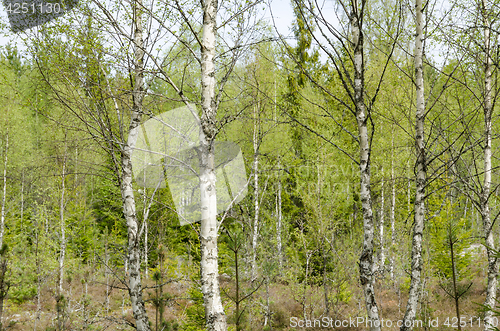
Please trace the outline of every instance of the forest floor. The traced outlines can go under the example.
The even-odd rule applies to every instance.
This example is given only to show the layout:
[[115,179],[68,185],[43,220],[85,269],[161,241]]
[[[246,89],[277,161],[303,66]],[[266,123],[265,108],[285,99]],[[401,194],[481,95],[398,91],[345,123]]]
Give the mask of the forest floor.
[[[365,313],[362,294],[359,286],[354,283],[341,293],[332,289],[333,294],[327,319],[325,315],[323,287],[308,287],[305,297],[302,287],[281,281],[269,283],[268,292],[274,330],[368,330],[364,317]],[[107,285],[104,277],[95,277],[85,282],[83,274],[75,275],[70,283],[65,283],[66,297],[64,317],[65,330],[132,330],[133,317],[128,294],[121,283],[108,281]],[[49,282],[55,285],[55,281],[47,280],[43,289],[38,310],[38,301],[36,297],[21,304],[7,300],[2,320],[5,330],[56,330],[57,320],[57,313],[54,287],[48,286]],[[172,282],[163,286],[163,293],[167,299],[162,318],[170,323],[164,330],[202,330],[200,323],[203,323],[203,308],[199,299],[191,298],[190,282]],[[434,277],[427,277],[424,294],[420,306],[419,324],[415,324],[414,330],[458,330],[458,323],[454,301],[445,292]],[[377,301],[385,330],[396,330],[398,321],[403,318],[406,302],[407,284],[392,282],[387,278],[378,280],[376,285]],[[460,311],[462,323],[462,330],[482,330],[483,315],[480,304],[484,302],[485,288],[485,268],[478,261],[469,291],[460,301]],[[246,309],[241,322],[241,330],[249,331],[271,330],[265,316],[267,298],[264,285],[256,293],[241,305]],[[155,309],[154,299],[157,295],[154,281],[149,277],[146,281],[144,294],[152,330],[156,330],[156,322],[159,318],[160,312]],[[224,298],[229,323],[234,325],[234,305],[225,293]],[[232,280],[228,278],[220,282],[226,294],[234,291]]]

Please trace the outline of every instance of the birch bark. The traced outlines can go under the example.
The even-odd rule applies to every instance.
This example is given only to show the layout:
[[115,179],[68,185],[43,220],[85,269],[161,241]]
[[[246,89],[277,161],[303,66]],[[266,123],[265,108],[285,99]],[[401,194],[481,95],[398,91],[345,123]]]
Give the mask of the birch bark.
[[[492,225],[490,214],[489,199],[491,187],[492,173],[492,153],[491,149],[492,137],[492,113],[493,109],[492,94],[492,67],[493,65],[491,55],[491,24],[488,17],[487,0],[481,0],[480,8],[484,30],[483,29],[485,59],[484,60],[484,96],[483,101],[484,121],[485,125],[484,132],[485,139],[484,148],[484,177],[483,188],[480,197],[481,219],[482,217],[483,231],[487,251],[488,261],[488,269],[485,305],[492,308],[496,306],[496,293],[498,285],[497,275],[498,273],[498,260],[495,253],[495,244],[493,236]],[[486,310],[485,315],[484,330],[493,330],[493,310]]]
[[23,230],[24,211],[24,167],[22,170],[21,188],[21,230]]
[[64,326],[64,319],[63,314],[64,310],[63,303],[63,292],[64,270],[64,265],[66,249],[66,238],[64,214],[64,210],[65,204],[64,205],[65,193],[66,165],[67,152],[66,137],[65,138],[65,146],[64,155],[61,178],[61,194],[59,204],[60,228],[61,232],[60,247],[59,266],[58,283],[58,288],[56,300],[57,304],[57,314],[58,330],[63,330]]
[[35,260],[37,280],[37,302],[35,315],[34,322],[34,331],[38,330],[37,329],[37,323],[41,318],[41,291],[42,285],[41,264],[39,250],[40,243],[38,223],[37,221],[37,231],[35,234]]
[[143,43],[142,10],[142,0],[137,0],[133,2],[134,23],[133,24],[134,34],[133,38],[134,50],[134,60],[133,105],[127,140],[121,152],[121,165],[122,169],[121,190],[123,205],[123,210],[127,225],[128,237],[128,244],[129,292],[132,308],[137,330],[142,331],[150,331],[148,318],[142,296],[142,291],[140,267],[141,262],[140,255],[140,238],[137,219],[135,199],[132,184],[132,168],[131,157],[138,138],[138,127],[140,124],[142,112],[143,90],[143,73],[144,67],[143,60],[144,56]]
[[416,154],[417,158],[416,163],[417,176],[416,181],[416,190],[414,206],[414,221],[412,245],[411,272],[411,280],[406,311],[400,331],[412,330],[411,326],[415,319],[421,284],[422,258],[422,239],[424,227],[425,215],[425,197],[426,175],[426,160],[424,134],[425,106],[424,91],[423,68],[423,42],[424,38],[423,31],[423,13],[422,0],[415,0],[416,22],[415,54],[414,59],[415,63],[416,107],[415,140]]
[[216,180],[215,167],[214,142],[217,128],[215,124],[216,116],[215,85],[215,68],[214,64],[217,8],[218,0],[204,0],[201,2],[203,11],[203,29],[201,47],[201,83],[202,93],[201,98],[202,110],[200,140],[200,164],[201,224],[200,235],[201,257],[201,280],[205,311],[206,326],[209,331],[218,331],[227,330],[227,324],[220,294],[218,274],[218,248],[217,244],[218,236],[216,189],[215,185]]
[[[277,247],[278,255],[279,271],[281,274],[282,266],[282,260],[283,262],[282,253],[282,233],[281,235],[282,229],[282,196],[281,198],[282,191],[281,178],[279,174],[278,176],[278,190],[276,199],[277,199],[276,203],[277,215]],[[278,166],[280,169],[280,166],[278,162]]]
[[395,185],[394,170],[394,136],[392,136],[391,162],[391,187],[392,191],[391,198],[390,224],[391,228],[391,239],[390,262],[390,274],[391,280],[394,280],[394,254],[393,250],[395,246],[395,215],[396,193]]
[[370,184],[371,180],[370,167],[370,158],[371,148],[367,125],[368,118],[366,112],[366,108],[364,100],[364,49],[363,51],[364,38],[362,28],[362,11],[365,4],[363,0],[361,4],[361,10],[359,9],[358,0],[352,1],[352,11],[350,14],[350,25],[352,33],[352,44],[354,48],[354,94],[360,149],[360,160],[359,164],[361,181],[360,194],[360,198],[362,206],[364,235],[363,240],[363,247],[359,262],[360,276],[360,282],[362,286],[365,298],[365,302],[371,331],[380,331],[380,324],[378,307],[375,299],[373,274],[374,268],[373,254],[374,244],[374,229],[371,191]]
[[[282,240],[281,236],[282,226],[282,206],[281,193],[282,189],[281,180],[281,163],[278,155],[278,190],[276,198],[276,204],[277,226],[277,248],[278,254],[279,272],[281,275],[282,267]],[[277,123],[276,108],[277,103],[276,90],[276,79],[274,82],[274,111],[273,118],[275,123]]]
[[[384,206],[385,202],[384,189],[384,184],[385,180],[382,180],[381,191],[381,196],[380,215],[379,234],[380,250],[380,254],[379,265],[378,267],[381,272],[383,271],[385,262],[385,257],[384,236],[384,229],[385,223]],[[382,171],[383,173],[383,168]]]
[[145,273],[146,279],[148,276],[148,236],[148,232],[147,221],[145,218],[144,223],[145,221],[144,236],[144,255],[145,269]]
[[6,134],[4,157],[4,161],[3,182],[3,191],[2,202],[0,220],[0,250],[3,246],[3,241],[5,225],[6,204],[6,200],[7,182],[6,180],[8,159],[9,137],[8,131]]
[[64,268],[64,264],[66,248],[66,239],[64,213],[65,186],[66,172],[66,154],[67,150],[65,145],[65,151],[62,170],[61,181],[61,185],[60,210],[60,214],[61,240],[60,247],[59,270],[59,280],[58,278],[59,284],[58,283],[59,290],[59,295],[62,295],[63,290]]
[[[5,143],[4,158],[3,184],[3,191],[1,211],[0,224],[0,251],[3,251],[3,241],[5,224],[6,204],[6,198],[7,184],[6,180],[8,159],[9,139],[9,135],[7,130]],[[7,267],[7,259],[1,256],[0,257],[0,291],[4,292],[0,298],[0,330],[3,330],[3,325],[1,320],[3,315],[4,300],[7,293],[5,290],[5,282]],[[6,253],[4,252],[2,255]]]
[[254,107],[254,126],[253,137],[254,159],[253,165],[254,177],[254,220],[252,238],[252,245],[251,278],[253,282],[257,277],[256,264],[257,247],[259,224],[259,211],[260,207],[259,202],[259,143],[259,133],[257,113],[257,107]]

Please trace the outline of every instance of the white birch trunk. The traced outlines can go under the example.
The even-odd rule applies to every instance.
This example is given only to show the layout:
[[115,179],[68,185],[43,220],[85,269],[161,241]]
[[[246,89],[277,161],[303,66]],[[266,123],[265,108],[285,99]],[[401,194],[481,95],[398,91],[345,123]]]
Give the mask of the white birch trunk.
[[39,247],[40,249],[40,233],[42,229],[40,229],[39,218],[39,212],[37,209],[36,214],[37,212],[36,218],[37,218],[35,238],[36,242],[35,243],[35,261],[37,277],[37,302],[35,315],[34,326],[34,331],[38,330],[37,329],[37,323],[41,318],[41,298],[42,282],[41,265]]
[[[143,216],[144,238],[144,255],[145,269],[145,273],[146,279],[148,276],[148,229],[147,224],[149,212],[151,204],[147,205],[146,187],[144,185],[143,188]],[[144,162],[144,167],[146,166],[146,162]],[[145,153],[145,157],[146,159],[146,155]]]
[[253,165],[254,177],[254,217],[252,237],[252,250],[251,273],[251,277],[252,281],[256,279],[257,275],[256,266],[257,244],[258,238],[259,216],[259,167],[259,154],[258,130],[257,109],[258,108],[254,107],[254,124],[253,137],[254,159]]
[[202,94],[201,99],[202,111],[200,139],[201,157],[200,163],[201,225],[200,234],[201,256],[201,280],[205,311],[206,326],[208,331],[223,331],[227,330],[226,318],[221,300],[218,275],[218,248],[217,244],[218,234],[217,213],[215,161],[214,150],[214,142],[216,131],[215,121],[216,117],[215,86],[215,68],[214,64],[217,8],[218,4],[217,0],[204,0],[201,2],[203,9],[203,27],[201,51],[201,72]]
[[200,234],[201,256],[201,279],[205,310],[205,314],[207,329],[211,331],[227,330],[226,319],[222,304],[220,293],[218,275],[218,248],[217,244],[218,234],[218,229],[216,208],[217,206],[215,185],[216,177],[214,169],[214,155],[213,144],[206,139],[203,139],[201,146],[202,151],[201,156],[200,182],[201,200],[201,227]]
[[[79,183],[78,182],[78,147],[76,147],[75,150],[75,171],[74,169],[75,177],[75,183]],[[77,185],[79,184],[75,184]]]
[[371,191],[370,184],[371,180],[370,167],[370,140],[367,127],[367,122],[366,107],[364,101],[364,58],[363,49],[364,39],[362,30],[360,13],[357,0],[352,2],[353,7],[350,19],[350,23],[352,34],[352,44],[354,48],[354,92],[357,124],[358,128],[360,151],[360,160],[359,164],[361,181],[360,190],[360,198],[362,206],[364,235],[363,238],[363,247],[359,262],[360,276],[360,282],[363,289],[370,329],[372,331],[380,331],[380,324],[378,307],[375,299],[373,274],[374,268],[373,254],[374,246],[374,231]]
[[4,161],[3,182],[3,191],[1,211],[0,218],[0,250],[3,246],[3,241],[5,225],[6,205],[6,200],[7,182],[6,180],[8,159],[9,137],[8,130],[6,134],[4,157]]
[[[492,177],[492,153],[491,149],[492,137],[492,113],[493,109],[492,94],[492,74],[491,41],[491,31],[486,0],[482,0],[480,9],[481,11],[484,29],[483,33],[484,39],[485,64],[484,81],[484,97],[483,104],[485,128],[484,131],[485,140],[484,145],[484,176],[483,189],[480,196],[481,215],[483,226],[483,232],[487,249],[488,263],[488,270],[485,306],[493,308],[496,306],[496,293],[498,285],[497,275],[498,273],[498,261],[495,255],[495,245],[492,228],[492,223],[490,217],[489,197],[490,195]],[[494,330],[493,311],[486,310],[484,320],[484,330]]]
[[21,230],[23,230],[23,226],[24,212],[24,168],[22,171],[21,194]]
[[66,250],[66,239],[65,230],[64,209],[65,189],[66,167],[66,145],[65,147],[65,151],[62,170],[61,181],[61,185],[60,210],[60,215],[61,238],[60,246],[59,269],[59,285],[58,283],[59,291],[59,296],[61,296],[63,292],[64,267],[65,254]]
[[65,138],[65,147],[63,163],[61,179],[61,193],[59,205],[60,209],[60,228],[61,232],[60,245],[59,266],[58,283],[58,288],[56,300],[57,302],[57,315],[58,329],[61,330],[64,328],[64,324],[63,313],[64,307],[62,306],[63,294],[64,269],[64,265],[66,249],[66,238],[65,231],[64,210],[65,189],[66,167],[66,155],[67,151],[66,142],[66,136]]
[[391,225],[391,246],[392,248],[390,254],[390,274],[391,280],[394,280],[394,254],[393,250],[395,246],[395,215],[396,193],[395,185],[394,170],[394,135],[392,138],[391,167],[391,184],[392,188],[391,203],[390,219]]
[[106,298],[105,303],[106,317],[109,313],[109,302],[110,294],[109,277],[110,273],[109,268],[109,261],[110,259],[108,251],[108,239],[106,235],[105,248],[105,269],[106,289]]
[[148,276],[148,228],[146,220],[145,219],[146,224],[145,222],[144,238],[145,242],[144,243],[144,253],[145,269],[145,273],[146,279]]
[[[407,209],[408,215],[410,214],[411,210],[411,180],[410,176],[408,176],[407,191]],[[411,169],[409,160],[408,158],[407,166],[408,170],[408,174],[412,173],[411,172]]]
[[[385,223],[384,206],[385,202],[384,189],[384,184],[385,180],[382,180],[381,189],[381,196],[380,217],[379,232],[380,252],[379,267],[379,271],[383,271],[384,266],[385,262],[385,257],[384,236],[384,229]],[[383,168],[382,171],[383,173]]]
[[[280,173],[278,173],[278,184],[277,201],[276,205],[277,221],[277,242],[278,260],[280,273],[281,273],[282,267],[282,233],[281,235],[282,228],[282,202],[281,198],[282,190]],[[280,168],[280,163],[278,163],[278,168]]]
[[[278,190],[276,200],[277,198],[276,204],[277,226],[277,245],[278,257],[279,269],[280,275],[282,268],[282,237],[281,233],[282,229],[282,206],[281,195],[282,191],[281,180],[281,166],[280,159],[278,156]],[[276,90],[276,79],[274,82],[274,122],[277,123],[276,107],[277,103]]]
[[[265,287],[266,305],[266,311],[265,315],[264,326],[267,326],[269,320],[269,325],[271,325],[271,321],[272,313],[271,314],[270,303],[269,283],[269,279],[267,276],[265,283]],[[272,326],[271,326],[271,330],[272,330]]]
[[133,24],[134,34],[133,38],[134,50],[134,75],[133,106],[127,141],[123,148],[121,161],[122,173],[121,191],[123,204],[123,210],[127,225],[128,235],[128,264],[129,272],[128,276],[129,286],[129,292],[132,308],[137,330],[142,331],[150,331],[148,318],[142,296],[142,291],[140,267],[140,238],[138,230],[138,225],[135,200],[132,184],[132,168],[131,157],[138,138],[138,127],[140,124],[142,111],[143,89],[143,62],[144,54],[143,47],[142,14],[142,0],[137,0],[133,2],[134,20]]
[[415,143],[417,160],[416,161],[417,174],[416,183],[416,191],[414,207],[414,221],[411,260],[411,280],[406,311],[403,321],[403,325],[399,330],[410,330],[413,328],[404,325],[412,325],[416,316],[420,290],[422,265],[422,240],[425,217],[425,197],[426,175],[426,162],[424,132],[425,108],[423,72],[423,41],[424,37],[423,32],[423,15],[422,0],[415,0],[416,22],[415,57],[414,56],[416,78],[415,82],[416,86],[416,112]]
[[[5,223],[6,201],[6,190],[7,188],[6,183],[6,179],[8,159],[8,128],[6,135],[5,154],[4,159],[3,190],[2,205],[1,211],[0,232],[0,247],[3,256],[0,256],[0,278],[2,279],[2,283],[0,286],[0,290],[4,291],[5,289],[8,290],[8,285],[4,284],[6,283],[7,262],[7,258],[4,258],[6,251],[1,249],[3,245],[4,229]],[[4,330],[2,320],[3,318],[4,304],[6,292],[5,292],[0,299],[0,330]]]

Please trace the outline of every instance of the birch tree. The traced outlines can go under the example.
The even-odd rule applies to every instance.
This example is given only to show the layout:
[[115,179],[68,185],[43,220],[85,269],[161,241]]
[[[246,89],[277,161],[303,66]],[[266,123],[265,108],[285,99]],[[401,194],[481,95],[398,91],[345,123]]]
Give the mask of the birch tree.
[[[384,187],[385,179],[382,179],[381,188],[380,208],[379,225],[379,240],[380,250],[379,261],[378,266],[379,270],[383,271],[385,267],[385,248],[384,243],[385,245],[384,238],[385,217],[384,206],[385,202]],[[383,167],[382,169],[382,174],[383,172]]]
[[391,201],[390,216],[391,238],[390,264],[390,276],[391,280],[394,280],[394,254],[393,250],[395,246],[396,241],[395,224],[395,220],[396,198],[396,185],[394,175],[394,135],[392,135],[391,146]]
[[[178,21],[166,22],[151,8],[143,8],[151,20],[156,21],[179,47],[172,47],[172,51],[179,49],[200,66],[199,89],[185,84],[184,76],[178,81],[176,76],[166,68],[165,64],[175,62],[170,53],[163,59],[153,56],[150,49],[143,48],[158,74],[154,79],[163,80],[173,94],[175,101],[184,103],[196,122],[200,126],[199,139],[196,149],[199,160],[198,174],[200,193],[201,223],[199,234],[201,257],[200,269],[201,273],[201,286],[204,302],[206,323],[209,330],[227,330],[227,324],[219,289],[218,252],[217,240],[220,223],[217,218],[217,207],[215,145],[215,139],[220,129],[221,123],[217,117],[219,105],[224,97],[224,88],[248,40],[252,40],[253,36],[247,37],[249,20],[259,1],[242,4],[235,2],[224,3],[225,20],[218,27],[219,5],[217,1],[208,0],[196,5],[183,4],[176,2],[164,5],[165,13],[177,12]],[[218,45],[218,39],[223,34],[224,29],[233,30],[234,45],[230,45],[227,40]],[[197,13],[201,15],[201,31],[195,22]],[[195,108],[194,104],[201,104],[201,116]],[[175,33],[175,24],[179,24],[184,28]],[[216,60],[222,61],[217,64],[221,70],[216,70]],[[107,18],[111,17],[110,13],[106,12]],[[219,45],[222,51],[217,50]]]
[[65,207],[65,199],[66,187],[65,183],[67,175],[66,165],[67,163],[67,137],[65,132],[64,145],[64,151],[62,168],[61,179],[61,187],[59,203],[59,211],[60,233],[60,246],[59,261],[58,279],[56,299],[58,328],[60,330],[64,330],[64,320],[63,316],[64,306],[64,294],[63,290],[64,276],[64,265],[66,253],[66,248],[67,244],[66,239],[66,232],[65,215],[64,211]]
[[141,234],[139,232],[134,191],[132,185],[132,167],[131,156],[137,140],[138,131],[143,111],[143,105],[144,89],[143,85],[144,73],[144,52],[143,29],[143,5],[142,0],[137,0],[132,3],[133,21],[133,44],[134,48],[133,89],[132,93],[133,99],[132,111],[128,133],[128,137],[126,143],[121,151],[121,191],[123,203],[123,210],[127,224],[128,234],[128,255],[129,277],[128,281],[130,297],[137,330],[143,331],[150,330],[148,318],[142,296],[140,245]]
[[[97,40],[91,16],[84,16],[80,34],[70,35],[67,44],[63,46],[75,51],[69,54],[69,59],[57,58],[60,52],[54,52],[54,58],[49,59],[40,53],[35,53],[40,70],[53,90],[58,100],[75,116],[83,122],[87,131],[109,154],[114,172],[121,191],[123,213],[127,227],[128,234],[127,255],[125,263],[127,267],[127,284],[135,322],[136,329],[141,331],[150,330],[148,319],[142,294],[140,248],[141,234],[139,230],[134,192],[132,185],[132,172],[131,155],[135,145],[143,111],[144,81],[143,3],[139,0],[131,3],[131,33],[123,35],[129,40],[132,49],[131,64],[128,68],[130,75],[132,102],[130,108],[130,117],[120,112],[116,91],[113,91],[106,73],[107,69],[102,61],[103,47]],[[50,40],[51,35],[46,35],[46,40],[33,40],[34,44],[45,49],[51,47],[57,48],[62,46],[59,41]],[[80,64],[84,72],[83,84],[74,78],[74,63]],[[110,105],[105,100],[105,94],[114,102],[115,119],[108,109]],[[123,122],[129,117],[130,122],[126,130]],[[54,67],[46,64],[57,61],[58,65]],[[66,81],[66,85],[59,84],[60,81]],[[111,28],[117,27],[115,21]],[[64,195],[60,202],[64,204]],[[80,54],[84,60],[79,59]]]
[[215,185],[216,178],[215,173],[215,155],[214,146],[217,129],[215,125],[216,121],[217,107],[215,96],[215,68],[214,61],[216,42],[216,24],[218,4],[217,0],[206,0],[202,2],[203,18],[203,29],[201,45],[201,104],[202,108],[201,125],[202,130],[200,134],[201,156],[200,164],[201,220],[200,238],[201,250],[201,280],[203,297],[205,308],[205,317],[208,330],[220,331],[227,330],[226,318],[220,295],[218,265],[218,248],[217,243],[218,237],[217,204]]
[[354,49],[353,55],[354,75],[354,94],[353,101],[355,105],[355,111],[358,130],[359,147],[360,151],[359,158],[359,166],[361,179],[360,194],[360,198],[362,205],[364,237],[363,246],[359,264],[360,272],[360,281],[364,291],[366,308],[371,324],[370,330],[375,331],[380,330],[380,324],[378,307],[375,298],[373,273],[374,267],[373,260],[374,238],[374,232],[372,202],[371,191],[370,186],[371,182],[370,163],[371,146],[367,125],[370,114],[366,112],[364,76],[365,71],[364,64],[364,54],[363,47],[364,43],[363,16],[366,3],[362,0],[360,5],[354,0],[349,17],[352,36],[351,42]]
[[253,142],[254,158],[253,162],[254,182],[254,218],[252,236],[252,266],[251,264],[252,272],[252,280],[255,280],[257,276],[257,268],[256,261],[257,249],[257,245],[259,233],[259,221],[260,205],[259,200],[260,196],[259,187],[259,156],[260,134],[261,129],[260,126],[260,113],[257,108],[259,106],[254,106],[253,133]]
[[[183,7],[177,0],[173,6],[182,18],[182,24],[188,25],[188,30],[193,34],[192,39],[200,49],[200,57],[195,59],[200,64],[201,82],[200,98],[201,114],[199,119],[195,110],[191,108],[189,101],[197,99],[196,91],[191,92],[189,97],[183,92],[183,86],[175,82],[167,72],[162,71],[162,77],[178,96],[178,100],[185,103],[200,126],[199,143],[199,168],[201,224],[199,235],[201,251],[201,286],[204,302],[206,326],[208,330],[227,330],[226,316],[223,308],[219,285],[218,254],[218,240],[220,223],[217,219],[217,198],[215,186],[216,181],[215,162],[215,139],[220,129],[221,122],[217,118],[218,109],[223,97],[225,86],[235,66],[238,59],[247,45],[254,41],[252,34],[253,29],[249,26],[253,12],[259,1],[245,3],[231,2],[225,3],[225,20],[218,26],[217,21],[221,15],[218,11],[221,4],[216,0],[203,0],[201,4],[202,28],[201,38],[198,38],[195,26],[191,20],[191,10]],[[220,37],[228,25],[234,32],[234,45],[230,45],[226,51],[229,55],[229,59],[219,65],[225,70],[216,71],[216,60],[224,57],[217,47],[226,49],[230,43],[226,40],[219,44]],[[187,43],[182,35],[173,33],[174,38],[181,43],[188,53],[195,54],[193,47]]]
[[[359,276],[364,295],[370,330],[375,331],[380,330],[379,309],[375,298],[374,281],[375,262],[374,255],[375,230],[373,216],[373,207],[371,185],[371,162],[372,142],[375,126],[372,116],[372,111],[386,70],[400,32],[401,19],[399,5],[390,4],[396,23],[396,30],[389,37],[390,41],[387,53],[382,53],[385,63],[378,75],[373,94],[369,96],[365,79],[366,70],[365,45],[368,3],[364,0],[336,1],[337,16],[344,18],[339,28],[326,15],[326,10],[322,4],[316,1],[306,2],[294,1],[302,16],[302,23],[311,34],[316,47],[325,54],[332,66],[334,79],[339,85],[329,85],[323,81],[310,70],[301,64],[298,68],[309,80],[313,86],[324,93],[337,107],[346,109],[351,115],[355,125],[347,124],[336,118],[344,115],[336,114],[335,108],[330,105],[324,105],[306,98],[306,102],[316,106],[324,116],[332,119],[333,126],[357,143],[358,152],[354,153],[337,140],[329,138],[328,133],[317,130],[313,125],[292,114],[288,113],[294,122],[333,146],[346,156],[359,167],[360,186],[358,191],[361,203],[364,235],[361,254],[359,260]],[[295,63],[301,63],[298,56],[290,54]],[[312,16],[312,23],[303,17]],[[339,96],[345,92],[346,98]]]
[[7,127],[5,135],[4,160],[3,181],[3,190],[0,219],[0,330],[3,329],[3,324],[1,320],[3,316],[4,307],[4,303],[10,285],[6,278],[7,274],[8,266],[8,260],[6,256],[7,250],[5,245],[4,247],[4,240],[5,224],[6,214],[7,176],[8,157],[9,149],[9,132]]
[[[276,206],[276,215],[277,219],[276,230],[276,237],[278,257],[279,272],[281,272],[283,268],[282,239],[283,215],[282,214],[282,186],[280,174],[280,171],[278,171],[277,176],[278,177],[277,182],[277,190],[275,206]],[[281,165],[278,159],[278,169],[280,169]]]
[[5,227],[6,211],[6,205],[7,183],[7,169],[8,161],[9,143],[9,139],[8,128],[5,135],[4,161],[3,179],[2,206],[1,204],[0,220],[0,250],[2,246],[3,248],[3,243]]
[[426,112],[424,92],[423,65],[423,60],[424,48],[423,50],[424,36],[423,29],[424,25],[422,0],[415,0],[416,24],[415,51],[414,57],[415,73],[416,101],[415,140],[416,157],[416,192],[414,206],[414,220],[412,241],[411,262],[411,280],[407,305],[401,330],[411,330],[416,316],[421,282],[421,276],[423,263],[422,252],[422,239],[426,214],[425,209],[426,167],[426,162],[424,131],[424,125]]
[[[498,283],[497,277],[499,268],[498,261],[495,251],[495,242],[493,236],[493,223],[490,216],[490,208],[489,204],[492,179],[492,115],[494,102],[493,98],[492,77],[493,69],[491,37],[492,24],[487,0],[481,0],[479,5],[483,26],[484,74],[483,106],[484,118],[484,175],[482,191],[480,195],[480,211],[482,220],[485,243],[487,249],[488,261],[488,269],[486,295],[484,305],[493,309],[496,303]],[[484,330],[493,330],[493,310],[486,310],[485,317]]]

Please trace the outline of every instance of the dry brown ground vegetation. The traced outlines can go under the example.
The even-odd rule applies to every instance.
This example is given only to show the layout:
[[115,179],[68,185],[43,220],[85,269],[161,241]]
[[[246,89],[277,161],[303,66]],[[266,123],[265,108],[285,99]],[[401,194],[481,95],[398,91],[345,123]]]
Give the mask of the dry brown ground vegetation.
[[[66,295],[65,330],[132,330],[131,325],[134,321],[127,292],[123,288],[123,284],[117,281],[109,281],[107,287],[103,270],[93,271],[82,267],[81,273],[74,275],[70,282],[65,282]],[[40,301],[40,310],[37,315],[37,297],[19,305],[7,300],[3,321],[6,330],[56,330],[57,311],[54,293],[56,282],[48,278],[43,286]],[[368,330],[364,327],[312,328],[291,327],[291,318],[304,319],[304,300],[296,292],[299,287],[295,287],[278,277],[269,287],[270,307],[272,314],[272,330]],[[425,274],[425,286],[420,304],[420,312],[418,319],[424,321],[424,327],[416,327],[415,330],[455,330],[456,328],[444,325],[446,319],[455,317],[455,308],[453,300],[440,288],[438,279],[427,272]],[[376,283],[377,299],[382,318],[393,322],[393,326],[383,328],[387,330],[397,330],[395,323],[403,317],[407,298],[408,279],[393,282],[388,274],[383,277],[379,277]],[[468,324],[463,330],[483,330],[478,325],[478,318],[482,318],[481,304],[484,300],[485,288],[486,261],[484,255],[474,257],[472,285],[467,295],[461,301],[460,311]],[[163,317],[172,324],[179,323],[178,330],[185,330],[195,301],[191,298],[189,289],[193,286],[193,282],[183,281],[176,281],[164,285],[163,292],[172,298],[166,302]],[[339,300],[331,304],[329,315],[333,320],[347,320],[366,316],[362,292],[355,279],[351,279],[348,288],[351,297],[347,302]],[[245,311],[242,321],[242,330],[249,331],[271,330],[269,323],[264,327],[266,298],[265,289],[262,285],[252,298],[244,303]],[[325,310],[323,288],[319,286],[308,287],[305,303],[305,311],[308,319],[323,319]],[[155,330],[156,312],[153,301],[155,294],[155,282],[150,276],[145,281],[145,295],[149,319]],[[227,297],[223,297],[229,322],[234,322],[234,306]],[[228,294],[234,290],[233,279],[225,278],[220,282]],[[427,325],[428,321],[438,319],[439,323],[437,327]],[[234,330],[234,325],[230,325],[230,330]],[[106,297],[108,287],[109,297]]]

